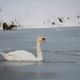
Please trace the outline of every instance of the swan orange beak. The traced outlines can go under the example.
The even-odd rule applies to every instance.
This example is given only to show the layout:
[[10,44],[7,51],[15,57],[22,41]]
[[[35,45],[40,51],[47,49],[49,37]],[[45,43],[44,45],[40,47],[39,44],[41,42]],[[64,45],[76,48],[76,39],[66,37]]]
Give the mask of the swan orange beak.
[[41,39],[44,41],[47,39],[43,38]]
[[45,42],[46,40],[46,38],[42,38],[42,42]]

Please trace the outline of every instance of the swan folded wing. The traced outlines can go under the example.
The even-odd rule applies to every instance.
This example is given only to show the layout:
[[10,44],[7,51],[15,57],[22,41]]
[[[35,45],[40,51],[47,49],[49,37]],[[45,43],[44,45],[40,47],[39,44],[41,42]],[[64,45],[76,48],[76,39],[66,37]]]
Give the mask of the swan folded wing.
[[36,60],[36,58],[32,53],[22,50],[17,50],[19,51],[14,51],[6,54],[5,56],[6,60],[11,61],[19,61],[17,60],[22,61],[31,61]]

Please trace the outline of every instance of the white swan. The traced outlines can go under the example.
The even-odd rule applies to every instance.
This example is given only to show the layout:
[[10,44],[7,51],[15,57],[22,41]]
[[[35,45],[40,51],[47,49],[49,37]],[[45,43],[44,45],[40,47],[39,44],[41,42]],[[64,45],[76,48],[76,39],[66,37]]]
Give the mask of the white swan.
[[45,40],[45,37],[41,36],[39,37],[38,37],[36,41],[37,53],[37,57],[36,57],[31,53],[23,50],[19,50],[7,53],[8,54],[1,53],[1,54],[4,59],[4,60],[9,61],[42,61],[43,59],[42,53],[40,45],[41,43],[45,42],[46,38]]

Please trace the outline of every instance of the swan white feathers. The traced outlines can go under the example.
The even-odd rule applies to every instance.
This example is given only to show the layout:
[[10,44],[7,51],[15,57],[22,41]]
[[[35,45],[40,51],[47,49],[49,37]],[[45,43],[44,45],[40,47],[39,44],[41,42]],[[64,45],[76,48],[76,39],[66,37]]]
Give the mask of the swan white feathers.
[[42,53],[40,45],[41,43],[45,42],[46,38],[42,36],[41,36],[37,38],[36,43],[36,47],[37,51],[36,49],[37,53],[37,56],[35,56],[31,53],[23,50],[17,50],[12,52],[6,53],[8,54],[1,53],[1,54],[4,59],[4,60],[9,61],[42,61],[43,59]]

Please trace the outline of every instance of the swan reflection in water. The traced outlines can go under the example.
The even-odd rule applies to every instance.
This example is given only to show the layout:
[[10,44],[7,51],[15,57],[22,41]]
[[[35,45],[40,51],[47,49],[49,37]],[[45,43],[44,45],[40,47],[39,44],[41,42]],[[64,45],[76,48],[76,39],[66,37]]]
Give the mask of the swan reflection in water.
[[[5,79],[10,80],[27,80],[31,79],[29,80],[42,79],[46,79],[53,78],[55,76],[53,72],[46,71],[42,71],[40,66],[42,65],[36,65],[38,64],[34,65],[23,65],[24,64],[21,62],[16,62],[16,64],[15,66],[15,62],[1,62],[0,67],[0,79],[3,80],[7,80]],[[24,63],[25,64],[26,64],[26,62]],[[22,64],[21,66],[19,65]]]

